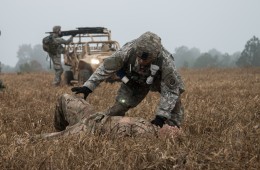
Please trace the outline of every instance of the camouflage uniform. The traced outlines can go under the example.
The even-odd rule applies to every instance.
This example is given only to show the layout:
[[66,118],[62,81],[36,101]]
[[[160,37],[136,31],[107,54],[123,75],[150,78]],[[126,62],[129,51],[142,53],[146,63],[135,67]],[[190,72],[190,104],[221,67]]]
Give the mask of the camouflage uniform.
[[[119,116],[124,116],[129,109],[137,106],[145,97],[150,90],[160,92],[161,96],[159,104],[155,114],[167,118],[166,122],[170,125],[180,125],[184,116],[184,112],[181,103],[181,93],[184,92],[184,85],[180,75],[179,74],[176,69],[173,56],[160,44],[161,39],[157,35],[150,32],[146,32],[138,38],[124,45],[120,50],[116,51],[113,55],[106,59],[104,61],[92,75],[83,85],[93,91],[102,81],[108,78],[122,69],[124,69],[127,76],[135,82],[135,84],[131,86],[123,83],[118,91],[115,104],[104,113],[108,115]],[[159,66],[159,69],[155,75],[152,84],[147,84],[147,79],[151,74],[150,67],[145,68],[145,70],[142,70],[136,58],[143,52],[147,50],[151,57],[154,59],[152,64]]]
[[157,136],[158,128],[145,119],[134,117],[110,116],[105,115],[100,113],[93,114],[94,112],[92,106],[84,100],[75,96],[64,94],[58,100],[56,107],[54,119],[54,125],[57,130],[62,132],[49,133],[38,135],[38,137],[49,138],[62,136],[66,136],[82,132],[86,133],[99,134],[107,134],[111,137],[128,136]]
[[55,51],[52,53],[48,53],[50,57],[52,60],[54,67],[55,72],[55,76],[53,84],[55,85],[59,85],[61,81],[61,76],[63,72],[63,70],[61,62],[61,54],[65,53],[64,52],[64,46],[63,48],[62,44],[68,44],[73,41],[73,37],[71,37],[67,40],[64,39],[60,37],[59,33],[61,29],[61,27],[59,26],[54,26],[53,29],[52,37],[54,41],[54,42],[50,48],[56,48],[51,51]]

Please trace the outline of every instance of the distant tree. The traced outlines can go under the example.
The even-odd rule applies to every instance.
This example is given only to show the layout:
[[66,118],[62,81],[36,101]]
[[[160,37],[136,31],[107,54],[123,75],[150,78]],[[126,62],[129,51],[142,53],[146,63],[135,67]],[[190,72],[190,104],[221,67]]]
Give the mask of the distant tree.
[[185,60],[183,63],[183,67],[182,65],[183,68],[188,68],[189,67],[189,63]]
[[47,53],[43,51],[42,46],[41,44],[37,44],[39,45],[35,45],[32,50],[31,57],[32,60],[35,60],[42,65],[42,68],[48,70],[49,68],[49,62],[47,60]]
[[2,72],[15,72],[16,71],[15,68],[12,67],[7,65],[2,64]]
[[218,58],[217,57],[213,57],[212,55],[208,53],[205,53],[203,54],[197,58],[197,59],[194,64],[194,67],[197,68],[213,67],[216,67],[218,62]]
[[183,46],[176,48],[175,51],[174,55],[173,55],[175,59],[175,63],[177,67],[189,67],[193,65],[195,60],[200,56],[200,50],[196,48],[193,48],[189,49],[189,48],[185,46]]
[[32,70],[35,71],[43,71],[42,65],[37,61],[36,60],[32,60],[31,62],[30,60],[30,65]]
[[32,61],[27,62],[20,65],[19,66],[20,72],[32,72],[43,71],[42,65],[37,61],[36,60],[32,60]]
[[239,58],[236,63],[239,66],[260,66],[260,42],[258,38],[254,36],[246,43],[245,48],[242,52],[240,57]]
[[24,44],[20,46],[19,47],[19,48],[17,52],[18,64],[17,62],[18,66],[20,63],[25,63],[29,61],[31,57],[32,49],[31,45]]
[[235,67],[238,65],[236,63],[241,55],[241,52],[236,52],[231,55],[232,62],[231,63],[231,67]]
[[224,54],[219,57],[221,58],[218,63],[218,66],[221,67],[230,67],[232,64],[232,60],[231,56],[227,53]]
[[[17,58],[19,59],[15,67],[16,69],[21,71],[21,69],[23,70],[27,70],[28,64],[30,65],[36,61],[41,65],[40,70],[48,70],[48,67],[49,63],[46,59],[46,55],[44,51],[43,52],[42,47],[40,44],[36,45],[32,48],[31,45],[26,44],[22,44],[24,45],[19,46],[19,49],[17,53]],[[35,68],[33,69],[31,69],[31,71],[34,70],[34,71],[38,69]],[[21,67],[19,66],[22,65]]]
[[209,50],[208,52],[210,55],[216,57],[214,56],[221,57],[223,54],[217,50],[213,48],[214,49]]

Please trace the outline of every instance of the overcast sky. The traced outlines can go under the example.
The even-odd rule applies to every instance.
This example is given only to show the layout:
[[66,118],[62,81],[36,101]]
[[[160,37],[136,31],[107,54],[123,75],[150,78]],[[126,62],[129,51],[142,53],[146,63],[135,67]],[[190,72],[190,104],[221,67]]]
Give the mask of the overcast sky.
[[54,25],[61,25],[63,30],[75,29],[77,27],[94,27],[99,26],[106,27],[112,31],[112,39],[117,40],[122,45],[128,41],[136,38],[146,31],[151,31],[159,35],[162,39],[163,45],[172,53],[176,47],[184,45],[190,48],[195,47],[199,48],[202,52],[206,52],[211,49],[215,48],[221,52],[232,54],[238,51],[242,51],[246,42],[255,35],[260,39],[260,0],[98,0],[1,0],[0,5],[0,28],[1,32],[0,41],[0,61],[6,65],[14,66],[18,60],[16,56],[20,45],[25,44],[29,44],[33,45],[40,44],[47,31],[51,31]]

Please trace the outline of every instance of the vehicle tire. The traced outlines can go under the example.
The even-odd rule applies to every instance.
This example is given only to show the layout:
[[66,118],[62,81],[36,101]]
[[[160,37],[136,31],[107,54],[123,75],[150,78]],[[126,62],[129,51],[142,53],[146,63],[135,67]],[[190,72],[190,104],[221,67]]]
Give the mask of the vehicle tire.
[[79,72],[79,82],[80,84],[84,84],[90,77],[92,75],[92,71],[85,69],[81,70]]
[[64,81],[66,85],[72,85],[71,80],[74,80],[73,76],[73,72],[71,71],[65,71],[64,76]]

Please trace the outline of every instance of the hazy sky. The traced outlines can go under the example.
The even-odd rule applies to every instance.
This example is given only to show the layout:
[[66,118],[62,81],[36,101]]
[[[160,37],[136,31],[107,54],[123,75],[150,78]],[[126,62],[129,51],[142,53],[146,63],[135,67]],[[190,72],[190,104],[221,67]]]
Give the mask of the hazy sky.
[[223,53],[227,53],[232,54],[238,51],[242,51],[246,42],[255,35],[260,38],[260,0],[98,0],[1,0],[0,5],[0,28],[1,32],[0,41],[0,61],[7,65],[14,66],[18,60],[16,56],[20,45],[25,44],[29,44],[33,45],[40,44],[47,31],[51,31],[54,25],[61,25],[63,30],[75,29],[77,27],[92,27],[99,26],[106,27],[112,31],[112,38],[118,41],[122,45],[128,41],[136,38],[146,31],[151,31],[159,35],[162,39],[163,45],[172,53],[176,47],[184,45],[190,48],[195,47],[199,48],[202,52],[206,52],[211,49],[214,48]]

